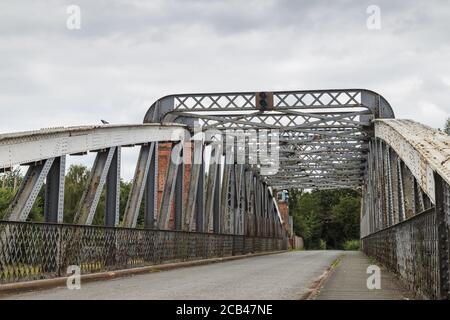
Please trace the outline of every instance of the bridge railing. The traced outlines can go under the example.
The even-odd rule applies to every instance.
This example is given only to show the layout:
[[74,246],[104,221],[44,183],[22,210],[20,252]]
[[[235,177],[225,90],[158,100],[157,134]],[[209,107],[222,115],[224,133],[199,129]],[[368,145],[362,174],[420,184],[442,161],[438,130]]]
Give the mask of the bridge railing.
[[409,287],[408,289],[430,299],[435,299],[439,298],[439,281],[438,236],[436,220],[436,210],[432,208],[409,219],[374,233],[362,239],[362,246],[365,253],[380,262],[389,269],[399,275]]
[[72,265],[79,266],[82,274],[131,268],[173,262],[177,262],[229,256],[268,251],[283,250],[287,249],[287,240],[283,238],[251,237],[239,235],[160,230],[59,224],[20,222],[0,221],[0,283],[5,283],[58,277],[67,275],[67,268]]
[[450,169],[449,165],[450,153],[448,148],[450,137],[439,131],[410,120],[400,120],[375,120],[375,136],[369,144],[367,171],[363,188],[363,201],[361,223],[361,232],[364,251],[398,274],[407,286],[421,296],[433,299],[449,299],[450,295],[449,253],[450,225]]

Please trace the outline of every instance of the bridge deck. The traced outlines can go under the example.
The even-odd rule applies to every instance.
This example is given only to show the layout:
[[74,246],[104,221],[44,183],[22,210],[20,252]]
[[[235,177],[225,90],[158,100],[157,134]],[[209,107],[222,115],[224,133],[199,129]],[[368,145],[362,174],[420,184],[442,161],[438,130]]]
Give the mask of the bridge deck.
[[397,279],[389,272],[381,267],[381,289],[368,290],[367,285],[367,280],[370,275],[366,273],[368,265],[377,264],[371,261],[361,252],[351,251],[353,252],[346,252],[342,255],[338,264],[333,272],[320,290],[317,300],[400,300],[412,297],[409,293],[404,291],[399,284]]
[[339,256],[342,252],[336,251],[294,251],[278,254],[255,257],[227,262],[179,269],[106,281],[95,282],[83,284],[80,290],[69,290],[65,288],[59,288],[43,291],[6,296],[10,299],[202,299],[291,299],[295,300],[300,299],[308,292],[310,287]]

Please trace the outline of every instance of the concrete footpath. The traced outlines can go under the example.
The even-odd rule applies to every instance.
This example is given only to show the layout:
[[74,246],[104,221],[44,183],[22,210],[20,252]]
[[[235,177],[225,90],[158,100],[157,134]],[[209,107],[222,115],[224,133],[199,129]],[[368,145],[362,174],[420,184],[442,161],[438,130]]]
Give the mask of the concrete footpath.
[[367,267],[376,263],[370,260],[364,253],[357,251],[345,251],[342,255],[327,279],[319,290],[315,297],[318,300],[398,300],[411,299],[413,295],[403,290],[399,282],[392,273],[381,267],[381,289],[368,290],[367,285],[367,279],[372,275],[367,273]]

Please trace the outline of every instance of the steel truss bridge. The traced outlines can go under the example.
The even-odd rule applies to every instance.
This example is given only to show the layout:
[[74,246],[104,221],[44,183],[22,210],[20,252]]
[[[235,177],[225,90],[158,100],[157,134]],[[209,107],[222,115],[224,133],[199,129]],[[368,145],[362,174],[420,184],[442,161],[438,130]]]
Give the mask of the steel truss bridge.
[[[8,170],[18,165],[28,167],[25,177],[0,224],[0,283],[64,276],[68,265],[79,265],[85,273],[163,263],[243,254],[253,252],[287,249],[290,231],[288,218],[280,211],[277,192],[294,188],[353,188],[361,191],[363,198],[361,213],[361,234],[363,250],[397,273],[417,293],[432,299],[449,299],[450,136],[413,121],[394,119],[393,109],[382,96],[369,90],[352,89],[348,90],[327,90],[169,95],[156,101],[146,113],[143,124],[68,127],[0,135],[0,169]],[[73,221],[64,221],[64,182],[66,156],[97,153],[90,176]],[[130,195],[119,195],[121,148],[133,146],[140,148]],[[39,191],[45,187],[45,223],[27,221]],[[91,226],[102,192],[105,192],[104,226]],[[127,197],[125,212],[119,212],[120,196]],[[144,225],[137,225],[141,216]]]

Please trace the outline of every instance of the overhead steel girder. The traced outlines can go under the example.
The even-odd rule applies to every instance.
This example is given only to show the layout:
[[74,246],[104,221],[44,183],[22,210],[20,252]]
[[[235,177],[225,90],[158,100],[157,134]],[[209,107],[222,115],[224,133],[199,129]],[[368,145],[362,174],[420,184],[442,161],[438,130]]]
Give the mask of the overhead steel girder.
[[[355,187],[361,186],[367,159],[368,143],[373,134],[371,121],[378,118],[394,118],[394,113],[385,99],[372,91],[357,89],[349,90],[322,90],[277,92],[269,93],[273,101],[273,107],[264,110],[259,108],[255,92],[233,93],[193,94],[172,95],[161,98],[150,107],[144,119],[144,123],[178,122],[193,128],[195,123],[203,124],[203,130],[212,129],[225,132],[230,129],[236,129],[235,137],[239,137],[241,129],[259,132],[263,130],[275,130],[280,146],[276,151],[279,156],[279,172],[274,175],[268,175],[276,172],[272,159],[267,163],[272,169],[265,171],[266,177],[262,173],[262,168],[266,169],[264,164],[248,167],[253,173],[242,178],[237,170],[238,166],[233,161],[222,166],[212,160],[209,167],[203,221],[197,221],[196,230],[200,222],[206,232],[212,231],[237,232],[239,228],[251,233],[251,216],[244,220],[247,225],[240,228],[239,213],[244,202],[247,212],[254,212],[254,234],[273,234],[269,215],[272,208],[268,187],[272,185],[291,187]],[[192,230],[195,207],[201,197],[197,196],[200,183],[200,168],[194,164],[191,168],[190,189],[183,224],[185,229]],[[239,145],[233,144],[231,148],[238,153],[254,152],[247,159],[251,161],[262,155],[272,155],[269,150],[266,154],[267,142],[251,141],[243,148],[239,149]],[[166,228],[169,206],[160,207],[160,228]],[[170,204],[169,198],[172,193],[173,184],[169,180],[165,186],[163,203]],[[216,150],[213,159],[222,155],[222,150]]]
[[344,178],[349,180],[351,179],[358,180],[362,180],[363,176],[358,172],[352,172],[346,173],[344,172],[339,174],[323,173],[314,173],[302,175],[295,174],[290,176],[288,175],[284,175],[266,176],[265,181],[273,182],[280,181],[295,181],[299,179],[305,179],[309,180],[314,179],[326,179],[330,180],[337,179],[342,179]]
[[271,183],[273,188],[280,190],[288,190],[293,188],[296,189],[326,189],[343,188],[356,190],[360,189],[362,185],[362,181],[345,181],[341,182],[333,181],[326,181],[323,183],[319,183],[312,181],[313,182],[301,181],[294,181],[292,182],[284,182]]
[[307,142],[290,143],[289,141],[285,141],[280,143],[280,148],[286,152],[298,150],[302,151],[303,150],[318,148],[329,149],[341,149],[346,150],[351,149],[349,150],[358,149],[368,149],[368,143],[352,143],[335,141],[338,143],[333,143],[331,142],[327,143],[315,142],[305,143]]
[[183,112],[174,112],[173,115],[181,117],[202,119],[205,129],[259,129],[263,128],[272,129],[278,129],[281,131],[288,131],[292,130],[302,132],[309,132],[309,129],[319,129],[323,131],[340,130],[359,129],[370,126],[370,122],[359,122],[352,119],[368,113],[355,114],[349,115],[349,119],[335,118],[321,119],[316,121],[310,122],[303,116],[289,116],[282,114],[270,114],[266,113],[264,116],[260,114],[255,114],[247,116],[237,115],[239,116],[213,116],[202,114],[198,114]]
[[[385,99],[372,91],[357,89],[348,90],[321,90],[276,92],[270,93],[273,98],[273,107],[263,110],[258,108],[256,97],[257,93],[251,92],[235,93],[187,94],[166,96],[160,99],[151,106],[145,117],[144,122],[156,122],[175,121],[190,125],[201,122],[204,130],[210,129],[221,130],[240,129],[251,130],[276,129],[280,143],[279,156],[279,168],[282,172],[284,167],[289,167],[292,174],[300,173],[302,177],[318,179],[317,171],[303,170],[315,167],[319,164],[331,165],[330,171],[336,171],[335,176],[328,173],[327,180],[332,181],[342,176],[338,171],[341,165],[346,169],[355,169],[344,174],[360,172],[361,176],[366,168],[360,164],[367,159],[368,146],[366,142],[373,134],[370,121],[379,118],[394,118],[394,113]],[[259,155],[259,142],[250,142],[255,153],[248,158],[253,162]],[[266,181],[275,182],[280,175],[273,175]],[[291,164],[302,163],[303,165],[296,170]],[[240,152],[250,150],[250,144]],[[266,174],[272,174],[275,170],[268,170]],[[228,171],[223,182],[228,180]]]
[[342,137],[321,137],[317,135],[301,136],[296,137],[291,135],[287,136],[280,134],[278,138],[280,145],[288,144],[293,146],[298,145],[304,146],[311,145],[321,145],[349,143],[362,144],[370,142],[370,137],[350,137],[346,138]]
[[308,175],[321,175],[319,174],[326,175],[337,175],[346,174],[344,175],[355,174],[362,175],[360,168],[351,168],[347,169],[343,168],[337,168],[319,169],[309,168],[305,169],[301,168],[296,171],[290,170],[286,172],[282,170],[278,170],[278,171],[275,175],[267,176],[267,178],[287,176],[285,177],[292,177]]
[[[372,91],[361,89],[349,89],[339,90],[315,90],[293,91],[285,91],[273,92],[274,104],[274,110],[295,109],[340,108],[365,107],[368,108],[376,118],[393,118],[394,114],[388,102],[380,95]],[[151,106],[145,117],[146,122],[153,122],[156,107],[158,107],[157,113],[160,117],[156,119],[161,121],[166,114],[172,111],[194,111],[198,112],[203,111],[233,111],[256,110],[256,92],[232,92],[228,93],[221,93],[169,95],[160,99]]]
[[362,152],[366,152],[368,151],[364,149],[344,150],[346,151],[339,150],[331,151],[327,151],[331,149],[320,149],[318,150],[305,150],[303,151],[297,150],[293,152],[287,152],[281,151],[280,154],[286,154],[288,158],[289,157],[304,157],[310,155],[315,155],[315,154],[319,155],[323,154],[328,155],[338,155],[336,156],[343,155],[354,155],[359,156]]
[[[283,173],[296,172],[308,170],[320,170],[335,169],[336,167],[334,163],[326,162],[324,163],[314,164],[310,164],[303,166],[302,166],[300,162],[298,165],[288,165],[284,166],[278,170],[278,173]],[[340,169],[353,169],[358,168],[362,169],[366,167],[365,163],[358,164],[360,165],[354,164],[350,164],[340,163],[339,166]]]
[[294,177],[293,176],[290,180],[288,177],[278,177],[274,179],[272,179],[268,178],[264,180],[267,181],[271,183],[271,185],[275,185],[277,183],[282,183],[291,182],[295,183],[308,182],[313,182],[316,180],[328,181],[333,182],[331,181],[342,182],[362,182],[364,178],[357,176],[348,176],[344,175],[340,176],[313,175],[312,176]]

